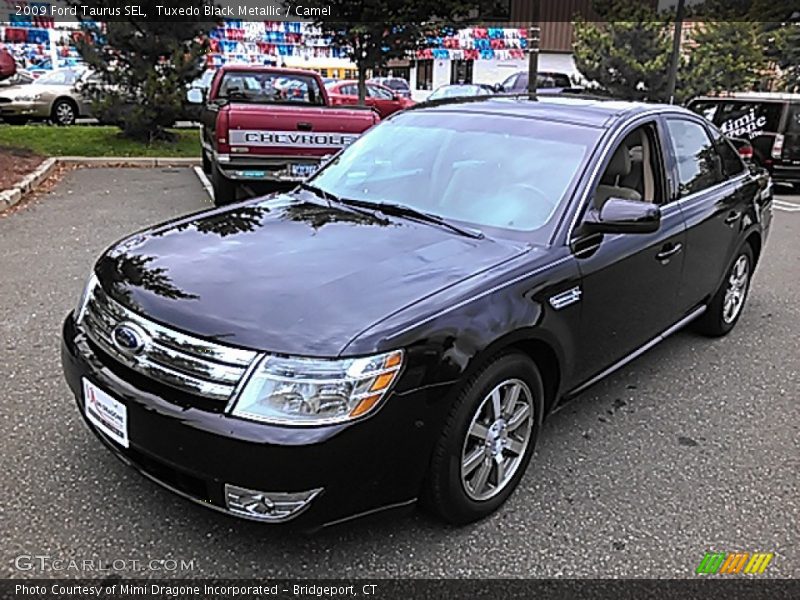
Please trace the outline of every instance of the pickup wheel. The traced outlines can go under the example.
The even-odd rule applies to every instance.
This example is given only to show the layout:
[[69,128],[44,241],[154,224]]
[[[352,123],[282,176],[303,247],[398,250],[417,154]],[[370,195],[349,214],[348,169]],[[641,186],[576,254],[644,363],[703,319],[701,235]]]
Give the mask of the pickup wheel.
[[738,321],[744,308],[753,271],[754,257],[750,244],[744,243],[737,253],[727,272],[722,284],[710,302],[706,311],[697,322],[697,329],[700,333],[714,337],[724,336],[731,331]]
[[236,201],[236,184],[232,181],[224,176],[215,163],[211,163],[212,186],[214,193],[214,206],[221,206],[230,204]]
[[462,390],[453,406],[434,450],[423,494],[424,503],[444,520],[454,524],[464,524],[486,517],[502,505],[518,485],[532,456],[539,429],[540,413],[544,395],[542,379],[536,366],[527,356],[516,352],[499,356],[471,378]]

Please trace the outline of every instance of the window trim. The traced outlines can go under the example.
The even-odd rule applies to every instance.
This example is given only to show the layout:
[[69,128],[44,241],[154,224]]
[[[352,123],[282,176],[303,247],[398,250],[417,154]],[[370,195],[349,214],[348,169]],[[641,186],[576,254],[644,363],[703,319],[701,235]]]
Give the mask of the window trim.
[[[717,150],[706,119],[700,115],[694,114],[690,115],[676,114],[671,115],[665,115],[663,118],[665,135],[670,136],[668,147],[671,155],[673,184],[672,187],[671,199],[666,205],[676,202],[680,202],[690,197],[705,193],[709,190],[728,182],[732,180],[725,175],[722,162],[722,158]],[[680,174],[678,164],[678,159],[673,146],[668,124],[669,120],[682,121],[687,121],[699,126],[704,131],[715,154],[719,160],[723,179],[699,190],[696,190],[682,197],[680,195]]]

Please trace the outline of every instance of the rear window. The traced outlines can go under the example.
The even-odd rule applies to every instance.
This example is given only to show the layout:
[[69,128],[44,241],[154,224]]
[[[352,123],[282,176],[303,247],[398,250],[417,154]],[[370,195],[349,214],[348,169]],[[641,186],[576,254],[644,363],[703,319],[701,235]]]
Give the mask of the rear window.
[[408,90],[409,87],[406,81],[401,79],[390,79],[382,83],[386,86],[393,90],[397,90],[401,91]]
[[783,103],[766,102],[725,101],[720,104],[714,122],[726,136],[734,137],[752,138],[762,133],[774,133],[778,131],[781,115],[784,107]]
[[324,103],[317,81],[311,76],[265,72],[239,71],[228,71],[223,74],[218,93],[218,98],[226,98],[240,102],[249,102],[261,104],[281,104],[285,103],[298,104],[320,105]]

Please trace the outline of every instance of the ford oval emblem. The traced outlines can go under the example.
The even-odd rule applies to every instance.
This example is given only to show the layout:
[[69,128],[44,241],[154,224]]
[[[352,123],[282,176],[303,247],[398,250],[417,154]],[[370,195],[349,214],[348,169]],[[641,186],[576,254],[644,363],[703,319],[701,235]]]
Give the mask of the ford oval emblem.
[[135,324],[130,322],[121,322],[115,326],[112,332],[112,339],[114,344],[122,353],[132,356],[140,354],[145,348],[147,340],[147,334],[142,328]]

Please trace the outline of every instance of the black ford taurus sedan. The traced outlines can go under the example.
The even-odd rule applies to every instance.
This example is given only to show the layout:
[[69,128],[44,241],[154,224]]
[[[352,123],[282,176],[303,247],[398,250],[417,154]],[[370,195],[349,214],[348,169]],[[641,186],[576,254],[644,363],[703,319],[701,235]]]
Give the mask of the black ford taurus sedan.
[[262,522],[294,521],[311,528],[421,501],[448,522],[466,523],[490,514],[508,498],[523,477],[543,422],[555,408],[690,322],[707,335],[727,334],[740,318],[771,221],[772,189],[767,176],[748,167],[714,126],[693,113],[674,107],[587,100],[490,98],[478,101],[424,107],[395,116],[368,132],[295,190],[185,217],[138,233],[109,248],[97,261],[82,299],[63,325],[63,371],[89,428],[122,460],[170,490],[215,509]]

